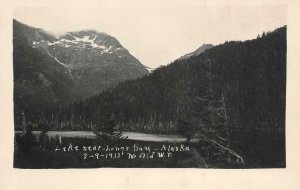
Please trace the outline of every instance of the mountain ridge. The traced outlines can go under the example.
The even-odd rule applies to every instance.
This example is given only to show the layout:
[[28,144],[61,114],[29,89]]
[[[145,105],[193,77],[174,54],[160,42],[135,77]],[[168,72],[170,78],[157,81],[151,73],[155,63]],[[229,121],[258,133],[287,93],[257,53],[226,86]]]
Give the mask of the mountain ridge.
[[[94,30],[87,30],[67,33],[58,37],[58,38],[42,29],[29,26],[18,21],[14,20],[14,40],[19,40],[35,49],[42,51],[58,63],[67,68],[70,79],[74,81],[77,86],[92,86],[81,92],[75,91],[80,99],[102,91],[107,88],[115,85],[119,82],[129,79],[136,78],[149,73],[145,66],[140,63],[140,61],[130,54],[128,50],[121,45],[117,39],[105,33],[98,32]],[[89,82],[94,79],[96,81],[101,81],[102,84],[91,83]]]
[[179,59],[186,59],[192,56],[197,56],[209,49],[213,47],[215,47],[211,44],[204,44],[206,43],[203,44],[195,50],[180,57]]
[[[84,102],[76,103],[68,108],[66,113],[71,113],[70,110],[80,107],[84,110],[88,110],[89,116],[86,116],[85,124],[90,122],[95,123],[97,118],[102,113],[115,115],[119,122],[126,130],[143,131],[157,131],[166,130],[175,132],[178,119],[193,117],[191,112],[195,99],[209,96],[207,89],[213,88],[216,100],[223,94],[226,101],[230,121],[234,127],[247,129],[252,128],[262,128],[267,127],[270,129],[282,130],[284,126],[285,93],[286,49],[286,26],[273,31],[262,37],[242,42],[238,41],[228,42],[213,47],[197,56],[192,56],[186,59],[178,59],[166,66],[161,67],[155,70],[150,74],[139,79],[126,81],[109,90],[90,98]],[[76,118],[87,114],[83,110]]]
[[40,110],[47,109],[47,107],[52,107],[51,104],[63,104],[82,99],[92,96],[116,85],[120,82],[130,79],[134,79],[148,74],[148,71],[140,61],[130,54],[128,50],[121,45],[117,39],[107,34],[101,33],[94,30],[88,30],[76,32],[72,32],[58,37],[40,28],[32,27],[13,19],[13,49],[14,83],[14,94],[15,108],[18,116],[24,110],[30,113],[30,107],[36,107],[40,104]]

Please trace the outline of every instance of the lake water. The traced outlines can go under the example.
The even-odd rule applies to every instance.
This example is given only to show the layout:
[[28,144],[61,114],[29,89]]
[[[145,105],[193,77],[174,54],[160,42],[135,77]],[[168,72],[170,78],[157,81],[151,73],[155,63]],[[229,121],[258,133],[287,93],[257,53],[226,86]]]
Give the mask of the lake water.
[[[143,141],[158,142],[177,142],[175,143],[181,142],[185,142],[186,140],[187,139],[179,135],[171,135],[153,134],[149,134],[137,132],[122,132],[122,136],[128,138],[126,139]],[[48,135],[52,138],[56,137],[57,135],[63,137],[83,138],[92,139],[96,139],[96,135],[91,131],[50,131],[49,130]],[[38,136],[40,132],[40,131],[33,131],[33,135]],[[16,131],[16,134],[21,133],[21,131]],[[195,141],[194,139],[191,141]]]

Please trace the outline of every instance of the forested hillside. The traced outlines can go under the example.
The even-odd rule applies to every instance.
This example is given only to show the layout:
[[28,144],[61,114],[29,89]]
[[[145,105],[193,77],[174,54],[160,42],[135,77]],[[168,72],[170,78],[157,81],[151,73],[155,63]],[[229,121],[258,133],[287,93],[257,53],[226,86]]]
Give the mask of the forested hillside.
[[[71,94],[71,86],[74,84],[69,75],[67,68],[58,63],[51,57],[44,52],[33,48],[22,38],[16,34],[13,41],[14,43],[14,50],[13,54],[14,58],[14,63],[13,67],[14,75],[14,114],[15,118],[20,118],[23,111],[26,115],[27,121],[35,123],[45,116],[49,110],[56,109],[57,105],[60,105],[66,102],[70,102],[74,100]],[[16,124],[18,125],[19,120],[15,120]]]
[[[200,118],[205,119],[210,113],[203,113],[198,109],[205,104],[202,100],[217,101],[224,100],[230,125],[234,128],[273,129],[280,130],[284,129],[285,119],[285,94],[286,72],[286,26],[265,34],[256,39],[243,42],[228,42],[214,47],[197,56],[193,56],[187,59],[179,59],[168,65],[157,69],[152,73],[139,79],[126,81],[100,94],[83,101],[78,102],[48,111],[48,114],[32,122],[37,123],[43,121],[52,122],[53,129],[70,130],[89,130],[90,126],[96,123],[99,117],[114,115],[120,126],[127,130],[148,131],[177,131],[178,120],[192,121]],[[218,105],[211,105],[210,109],[214,109]],[[206,124],[203,120],[200,124]]]
[[[15,122],[16,129],[42,130],[45,134],[48,130],[91,130],[102,140],[106,138],[117,140],[122,137],[119,129],[126,131],[136,131],[153,133],[180,134],[194,147],[194,152],[187,157],[191,161],[197,158],[208,163],[210,167],[251,167],[285,167],[285,127],[286,75],[286,26],[271,32],[264,33],[256,39],[240,42],[226,42],[220,45],[212,47],[201,53],[178,59],[166,66],[160,67],[149,74],[140,78],[123,82],[87,99],[80,101],[56,101],[55,97],[62,93],[67,98],[69,83],[59,83],[59,80],[71,82],[62,68],[54,62],[52,68],[42,67],[48,58],[42,55],[33,48],[29,48],[17,41],[13,44],[24,51],[13,51],[18,55],[14,62],[14,72],[16,78],[26,78],[22,81],[15,81],[15,108],[20,113]],[[37,87],[41,86],[40,90],[34,91],[27,87],[26,82]],[[55,76],[51,86],[43,77]],[[24,73],[20,72],[17,64],[24,64]],[[32,64],[35,60],[39,60],[40,65]],[[30,99],[32,94],[40,98]],[[22,54],[31,55],[29,59]],[[26,102],[37,102],[33,105]],[[184,166],[184,160],[179,166]],[[54,89],[54,94],[49,93]],[[23,141],[18,141],[21,146]],[[181,160],[180,155],[176,159]]]

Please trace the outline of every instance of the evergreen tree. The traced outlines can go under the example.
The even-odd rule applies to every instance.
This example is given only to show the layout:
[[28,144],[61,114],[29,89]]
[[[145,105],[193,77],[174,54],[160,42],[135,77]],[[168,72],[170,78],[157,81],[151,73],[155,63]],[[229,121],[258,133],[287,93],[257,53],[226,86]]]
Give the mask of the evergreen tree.
[[26,133],[22,134],[16,138],[16,142],[18,146],[18,151],[22,153],[24,156],[28,156],[31,155],[34,148],[36,144],[36,140],[33,134],[32,133],[32,129],[33,127],[31,123],[30,123],[26,125],[25,132]]
[[117,124],[116,118],[115,118],[114,114],[110,115],[106,114],[103,116],[101,116],[99,117],[95,126],[91,126],[93,131],[101,141],[107,143],[115,142],[121,139],[122,137],[122,133],[120,129]]
[[49,138],[48,134],[49,126],[45,123],[40,123],[41,132],[38,139],[39,144],[41,149],[43,149],[43,150],[48,148],[49,146]]
[[[226,159],[229,165],[230,164],[232,155],[236,157],[238,162],[243,163],[243,158],[236,153],[231,149],[231,145],[230,126],[226,107],[224,94],[219,86],[216,74],[212,73],[212,60],[208,58],[205,64],[207,64],[206,71],[203,71],[206,73],[207,83],[201,86],[201,97],[197,95],[194,99],[192,111],[195,119],[196,120],[192,122],[197,126],[198,130],[198,134],[204,135],[207,140],[209,144],[208,149],[208,156],[212,158],[212,157],[216,155],[220,155],[222,157],[219,159]],[[213,148],[218,151],[213,151],[212,148]]]

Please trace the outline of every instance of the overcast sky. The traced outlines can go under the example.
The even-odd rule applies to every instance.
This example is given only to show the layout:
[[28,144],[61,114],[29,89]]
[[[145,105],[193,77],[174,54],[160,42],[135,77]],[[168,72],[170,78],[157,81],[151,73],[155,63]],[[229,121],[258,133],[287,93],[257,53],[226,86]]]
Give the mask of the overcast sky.
[[26,4],[27,7],[23,7],[22,3],[16,3],[14,11],[14,18],[26,24],[36,27],[42,28],[49,32],[57,35],[62,34],[68,31],[76,31],[84,29],[94,29],[100,32],[104,32],[117,38],[123,46],[129,50],[129,52],[139,59],[143,64],[153,68],[158,66],[167,64],[179,57],[194,50],[205,43],[211,43],[215,45],[232,40],[243,40],[255,38],[264,31],[273,30],[281,26],[286,25],[286,7],[283,5],[269,5],[265,6],[251,5],[234,5],[225,3],[221,6],[209,5],[202,1],[197,1],[200,3],[193,3],[185,4],[180,1],[154,1],[125,1],[109,1],[95,5],[87,3],[85,6],[75,6],[71,3],[60,6],[57,4],[52,4],[45,7],[36,7]]

